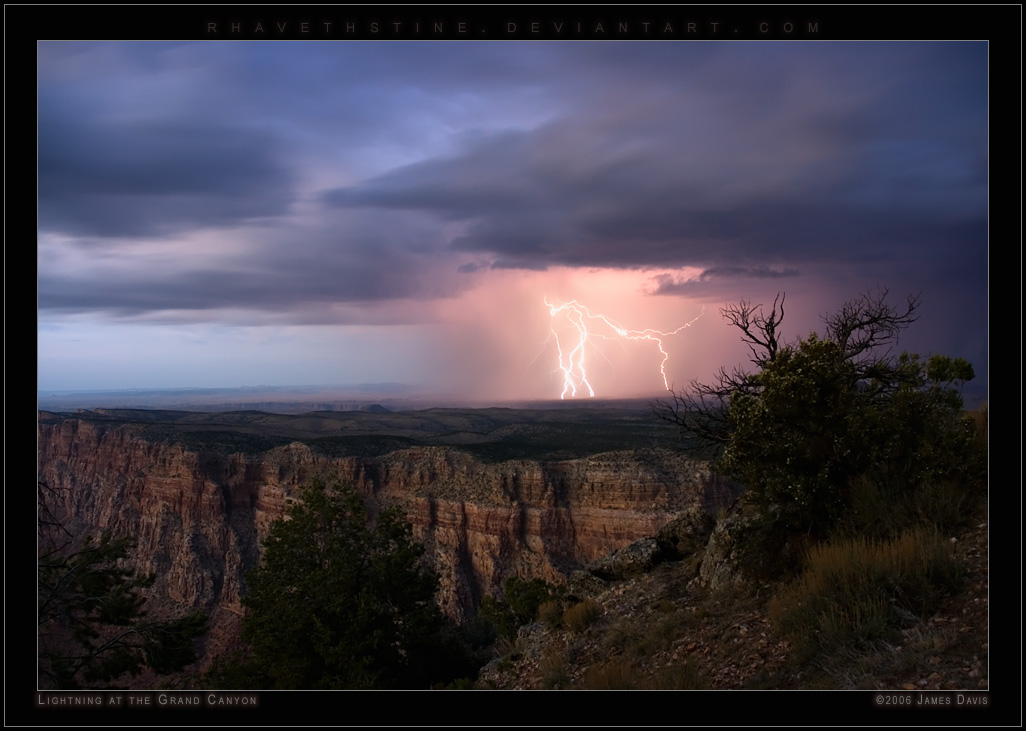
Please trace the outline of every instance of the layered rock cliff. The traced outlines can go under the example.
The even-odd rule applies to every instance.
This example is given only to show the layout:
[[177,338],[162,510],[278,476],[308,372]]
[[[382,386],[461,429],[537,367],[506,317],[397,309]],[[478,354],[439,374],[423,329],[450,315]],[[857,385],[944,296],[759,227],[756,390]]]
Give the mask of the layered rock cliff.
[[138,568],[157,575],[150,600],[157,605],[203,608],[216,617],[219,610],[240,613],[245,571],[258,563],[261,541],[299,488],[315,477],[351,481],[372,507],[395,503],[404,509],[441,580],[439,604],[455,618],[464,618],[485,594],[495,594],[509,575],[560,581],[576,568],[642,537],[651,536],[682,510],[696,506],[713,513],[732,501],[737,489],[699,465],[669,451],[654,450],[607,453],[580,459],[549,462],[515,460],[488,464],[455,447],[414,447],[375,457],[326,457],[298,441],[257,454],[192,451],[167,440],[154,440],[133,426],[45,413],[40,419],[38,438],[38,479],[60,490],[69,524],[78,534],[105,531],[136,537]]

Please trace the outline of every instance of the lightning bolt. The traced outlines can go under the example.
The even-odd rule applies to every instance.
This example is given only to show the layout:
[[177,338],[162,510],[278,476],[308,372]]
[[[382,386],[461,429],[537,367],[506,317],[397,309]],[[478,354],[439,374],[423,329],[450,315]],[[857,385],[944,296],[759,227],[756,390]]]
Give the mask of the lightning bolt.
[[[647,340],[655,342],[662,357],[659,369],[665,388],[669,390],[668,380],[665,369],[669,356],[663,346],[663,339],[677,334],[691,325],[704,314],[704,308],[698,316],[674,330],[666,332],[653,329],[630,330],[606,315],[593,313],[585,306],[574,300],[561,304],[550,304],[545,296],[543,301],[553,319],[563,312],[575,335],[572,339],[572,347],[563,348],[555,324],[549,326],[556,345],[558,356],[558,368],[563,374],[563,389],[559,398],[565,399],[569,392],[571,398],[576,397],[578,389],[587,388],[590,397],[594,397],[595,392],[588,380],[585,365],[585,346],[589,343],[595,344],[592,338],[638,340]],[[597,323],[598,331],[589,330],[588,324],[593,321]],[[606,328],[610,329],[614,335],[602,331]]]

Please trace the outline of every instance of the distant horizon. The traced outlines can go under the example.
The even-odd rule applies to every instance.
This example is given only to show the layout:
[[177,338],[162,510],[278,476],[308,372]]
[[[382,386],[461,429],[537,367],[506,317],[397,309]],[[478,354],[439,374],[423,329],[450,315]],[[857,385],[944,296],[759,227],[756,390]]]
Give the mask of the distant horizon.
[[618,397],[535,398],[492,399],[467,397],[456,394],[419,389],[405,384],[318,384],[311,385],[294,384],[273,386],[201,387],[106,389],[80,389],[37,391],[37,397],[45,399],[56,398],[118,396],[128,397],[201,395],[212,397],[236,395],[251,397],[265,396],[272,401],[276,396],[285,399],[303,397],[310,399],[335,400],[369,403],[379,400],[390,401],[444,400],[456,403],[512,403],[531,402],[569,405],[575,403],[611,403],[652,400],[669,396],[669,392],[642,394]]
[[259,390],[276,390],[344,389],[357,390],[366,390],[372,388],[400,388],[411,389],[416,387],[408,384],[396,383],[383,383],[331,384],[267,384],[228,386],[224,385],[216,386],[183,386],[161,387],[105,388],[77,389],[61,389],[37,390],[40,395],[85,393],[159,392],[220,391]]
[[[48,404],[55,408],[122,408],[159,409],[177,406],[177,410],[223,405],[224,401],[213,400],[234,395],[253,397],[253,404],[302,404],[323,405],[327,402],[364,406],[393,404],[397,410],[418,410],[436,408],[570,408],[630,407],[637,408],[661,399],[673,399],[673,394],[667,392],[618,397],[539,398],[487,399],[461,397],[455,394],[420,391],[405,384],[358,384],[344,385],[316,384],[303,385],[114,389],[37,391],[37,405],[41,408]],[[980,389],[973,389],[969,383],[962,390],[965,410],[976,410],[989,400],[989,393]],[[208,396],[208,401],[162,403],[161,397],[187,397],[191,395]],[[409,390],[390,393],[386,391],[371,392],[371,388],[379,388],[384,386],[405,388]],[[103,397],[114,401],[105,405],[95,402]],[[116,403],[116,399],[126,399],[121,403]]]

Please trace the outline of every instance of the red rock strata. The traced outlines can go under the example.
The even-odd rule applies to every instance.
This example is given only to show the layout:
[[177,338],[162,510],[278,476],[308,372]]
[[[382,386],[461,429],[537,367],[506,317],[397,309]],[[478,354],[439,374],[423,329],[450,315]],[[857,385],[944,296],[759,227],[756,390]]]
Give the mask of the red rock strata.
[[134,427],[46,414],[39,424],[38,461],[39,479],[62,491],[68,522],[78,534],[105,531],[136,536],[138,568],[157,575],[150,600],[156,605],[203,608],[216,617],[218,608],[239,613],[245,572],[259,561],[260,542],[298,489],[315,477],[352,481],[371,506],[394,503],[403,507],[441,580],[439,603],[452,617],[463,618],[485,594],[494,594],[508,576],[539,577],[556,582],[581,565],[655,532],[681,510],[696,504],[715,512],[733,498],[729,484],[698,464],[666,451],[616,452],[575,460],[542,463],[520,460],[487,464],[453,447],[415,447],[372,458],[321,456],[299,441],[261,454],[193,452],[175,444],[146,441]]

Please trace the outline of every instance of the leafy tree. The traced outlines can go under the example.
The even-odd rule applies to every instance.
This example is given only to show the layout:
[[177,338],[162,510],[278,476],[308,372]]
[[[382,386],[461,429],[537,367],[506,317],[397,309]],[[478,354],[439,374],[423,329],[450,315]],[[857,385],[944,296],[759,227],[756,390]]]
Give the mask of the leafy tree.
[[38,483],[38,603],[39,681],[41,686],[62,689],[90,687],[114,687],[148,668],[159,674],[175,673],[196,660],[194,640],[206,631],[206,615],[198,611],[173,620],[155,620],[147,618],[143,591],[154,583],[154,575],[139,575],[124,566],[133,544],[130,538],[114,539],[105,534],[99,540],[87,539],[78,546],[57,513],[55,502],[57,491],[42,483]]
[[867,480],[883,485],[894,495],[908,495],[944,480],[966,485],[978,479],[983,466],[973,447],[973,424],[962,414],[961,385],[973,377],[973,369],[965,359],[890,352],[901,331],[916,321],[920,298],[911,295],[903,308],[890,305],[884,292],[861,295],[824,319],[825,332],[787,343],[779,337],[784,298],[779,295],[767,316],[761,307],[745,302],[723,309],[724,316],[741,331],[757,370],[721,371],[713,384],[693,383],[691,388],[655,406],[657,415],[681,428],[693,442],[718,457],[718,468],[749,487],[747,498],[787,532],[823,537],[853,511],[853,486]]
[[856,436],[859,407],[853,385],[853,367],[842,355],[838,344],[831,340],[821,340],[814,334],[794,347],[785,347],[749,381],[758,389],[737,393],[731,398],[729,417],[733,430],[720,463],[720,469],[750,488],[750,499],[765,504],[785,504],[796,523],[813,529],[816,520],[832,521],[843,509],[844,495],[837,487],[845,482],[864,457]]
[[275,522],[265,543],[262,564],[248,574],[242,637],[248,647],[247,654],[219,663],[211,677],[213,684],[288,689],[363,688],[416,688],[451,680],[466,670],[461,649],[435,602],[437,575],[420,563],[423,547],[412,540],[411,528],[395,507],[381,511],[369,527],[365,505],[353,487],[337,483],[332,489],[317,481],[302,491],[301,501],[288,506],[286,518]]

